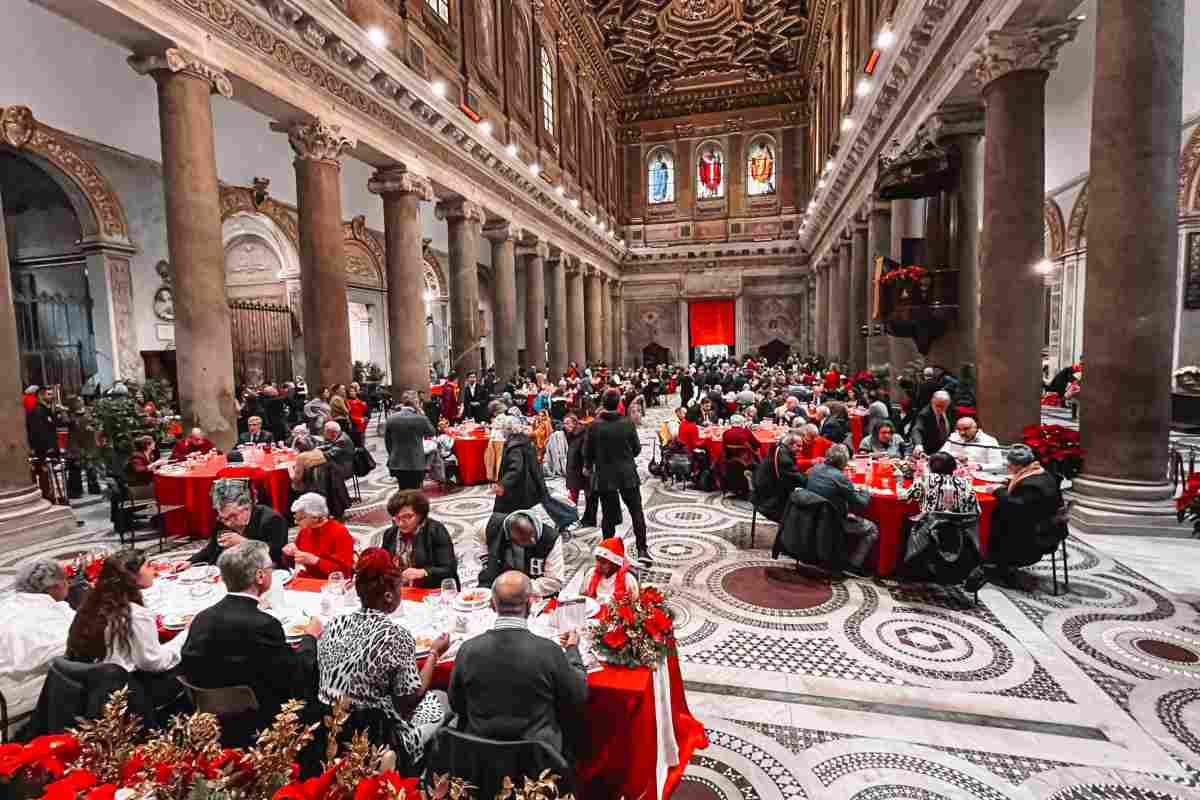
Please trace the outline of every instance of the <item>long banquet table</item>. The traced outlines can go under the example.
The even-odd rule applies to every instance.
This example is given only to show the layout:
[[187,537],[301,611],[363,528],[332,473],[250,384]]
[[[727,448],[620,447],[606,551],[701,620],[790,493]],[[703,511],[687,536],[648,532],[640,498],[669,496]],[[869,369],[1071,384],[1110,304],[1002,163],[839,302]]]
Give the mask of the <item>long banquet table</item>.
[[[577,720],[579,729],[575,738],[577,795],[581,798],[669,798],[678,784],[694,751],[708,746],[704,726],[689,712],[677,657],[671,656],[658,668],[665,671],[661,677],[648,668],[632,668],[604,665],[588,674],[589,699]],[[160,577],[146,597],[147,606],[160,613],[160,638],[168,642],[182,634],[164,627],[162,614],[182,611],[193,614],[219,601],[226,592],[216,577],[199,583],[208,588],[204,597],[195,597],[197,582],[184,583],[179,576]],[[297,577],[281,592],[285,630],[308,614],[321,615],[321,591],[328,581]],[[430,610],[425,598],[436,596],[439,590],[407,589],[402,591],[404,615],[393,618],[401,625],[432,634],[422,621],[422,612]],[[448,689],[457,643],[435,668],[433,687]],[[659,726],[659,708],[669,709],[670,726]]]
[[195,538],[204,538],[210,536],[215,517],[210,498],[211,487],[217,478],[249,478],[255,487],[259,502],[268,502],[277,511],[286,515],[288,510],[289,480],[287,468],[295,459],[295,453],[289,450],[275,450],[262,453],[262,460],[257,463],[229,463],[225,455],[214,451],[209,457],[168,465],[156,471],[154,478],[154,490],[159,503],[165,506],[183,506],[165,516],[166,532],[171,535],[188,535]]
[[[710,462],[716,464],[722,460],[722,436],[729,428],[725,426],[712,426],[701,429],[700,434],[701,444],[709,454]],[[784,426],[772,425],[761,425],[751,431],[758,443],[759,456],[765,458],[768,454],[771,445],[778,441],[788,429]],[[851,412],[850,416],[851,430],[851,452],[856,451],[863,437],[865,415]]]

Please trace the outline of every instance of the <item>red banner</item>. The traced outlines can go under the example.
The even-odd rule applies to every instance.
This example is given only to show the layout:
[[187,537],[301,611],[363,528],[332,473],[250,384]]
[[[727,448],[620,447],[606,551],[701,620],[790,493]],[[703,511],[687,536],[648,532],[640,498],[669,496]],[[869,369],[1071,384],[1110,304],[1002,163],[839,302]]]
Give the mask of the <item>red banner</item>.
[[689,314],[691,347],[711,345],[735,345],[734,300],[706,300],[689,302]]

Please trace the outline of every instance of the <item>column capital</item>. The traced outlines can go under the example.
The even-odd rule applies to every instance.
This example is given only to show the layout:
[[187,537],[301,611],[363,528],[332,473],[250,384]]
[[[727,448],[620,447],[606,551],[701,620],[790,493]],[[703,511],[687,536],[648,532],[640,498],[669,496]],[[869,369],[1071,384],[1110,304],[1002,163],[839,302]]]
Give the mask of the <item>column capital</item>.
[[213,91],[227,98],[231,98],[233,94],[232,85],[224,71],[204,61],[188,51],[177,48],[169,48],[160,53],[152,54],[136,54],[127,58],[127,62],[134,71],[141,75],[149,75],[157,71],[165,71],[173,73],[185,73],[208,81]]
[[531,243],[519,243],[516,251],[518,255],[525,256],[534,256],[545,261],[549,258],[549,246],[547,242],[543,241],[536,241]]
[[455,196],[447,198],[438,202],[435,207],[435,216],[439,219],[449,221],[464,220],[479,224],[484,223],[484,214],[482,208],[475,203],[464,198]]
[[962,103],[943,107],[933,113],[924,123],[925,132],[927,140],[940,143],[957,136],[983,136],[985,131],[985,109],[982,104],[970,103]]
[[978,46],[974,51],[978,59],[975,68],[975,79],[981,87],[1015,71],[1042,71],[1048,73],[1057,67],[1057,54],[1062,47],[1076,37],[1082,18],[1073,18],[1058,24],[1012,30],[996,30],[987,32],[985,43]]
[[523,237],[523,230],[518,226],[506,220],[497,220],[485,223],[481,234],[495,245],[510,241],[519,242]]
[[297,160],[312,161],[322,161],[340,164],[340,158],[346,150],[356,145],[355,140],[341,135],[341,126],[324,122],[320,118],[309,121],[286,124],[271,122],[270,127],[273,131],[287,133],[289,141]]
[[367,186],[369,192],[383,196],[390,195],[415,195],[419,201],[429,202],[435,199],[431,181],[426,177],[415,174],[400,165],[377,170],[369,180]]

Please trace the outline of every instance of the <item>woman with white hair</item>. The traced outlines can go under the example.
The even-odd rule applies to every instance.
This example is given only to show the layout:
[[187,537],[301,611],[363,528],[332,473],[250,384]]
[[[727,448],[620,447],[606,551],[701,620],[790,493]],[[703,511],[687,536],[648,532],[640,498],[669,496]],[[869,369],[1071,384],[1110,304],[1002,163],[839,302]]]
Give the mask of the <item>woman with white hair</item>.
[[292,504],[291,509],[299,530],[296,540],[283,548],[283,554],[292,559],[297,567],[302,569],[305,577],[326,578],[333,572],[340,572],[345,578],[351,574],[354,562],[354,542],[346,527],[340,522],[331,518],[325,498],[318,494],[310,492],[302,495]]
[[1053,523],[1062,502],[1059,480],[1042,468],[1031,448],[1023,443],[1011,446],[1006,454],[1009,477],[1007,484],[993,491],[996,502],[992,512],[987,564],[991,579],[1012,583],[1016,568],[1035,564],[1047,552],[1044,545],[1055,537],[1043,534]]
[[11,704],[14,693],[11,687],[32,677],[44,674],[51,659],[64,654],[69,630],[75,614],[67,603],[68,579],[63,565],[50,559],[39,559],[23,564],[17,571],[14,594],[0,603],[0,618],[6,622],[0,628],[0,686]]

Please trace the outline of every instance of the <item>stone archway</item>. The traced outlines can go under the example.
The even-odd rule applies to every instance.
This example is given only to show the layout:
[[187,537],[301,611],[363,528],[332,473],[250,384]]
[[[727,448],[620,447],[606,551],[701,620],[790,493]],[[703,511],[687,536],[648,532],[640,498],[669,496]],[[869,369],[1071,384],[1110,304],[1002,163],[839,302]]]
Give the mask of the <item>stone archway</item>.
[[1197,208],[1197,193],[1200,188],[1200,124],[1193,129],[1181,153],[1179,179],[1178,209],[1181,214],[1189,213]]
[[77,150],[67,134],[37,121],[28,106],[0,106],[0,148],[28,161],[46,173],[65,193],[78,219],[81,231],[80,248],[85,257],[93,304],[93,324],[97,351],[111,353],[111,359],[100,359],[97,374],[104,385],[127,378],[139,381],[144,378],[144,367],[135,337],[130,259],[136,249],[130,239],[128,220],[118,196],[109,182],[90,159]]
[[386,291],[385,267],[386,261],[384,246],[372,232],[366,228],[365,216],[359,215],[343,225],[346,248],[346,278],[349,285],[382,291]]
[[1054,199],[1047,197],[1044,201],[1044,221],[1046,233],[1046,257],[1050,259],[1057,258],[1062,253],[1065,246],[1065,236],[1063,216],[1061,209]]
[[1075,250],[1082,249],[1086,243],[1086,222],[1088,206],[1088,194],[1089,182],[1085,181],[1081,190],[1072,207],[1071,215],[1067,233],[1066,248]]

